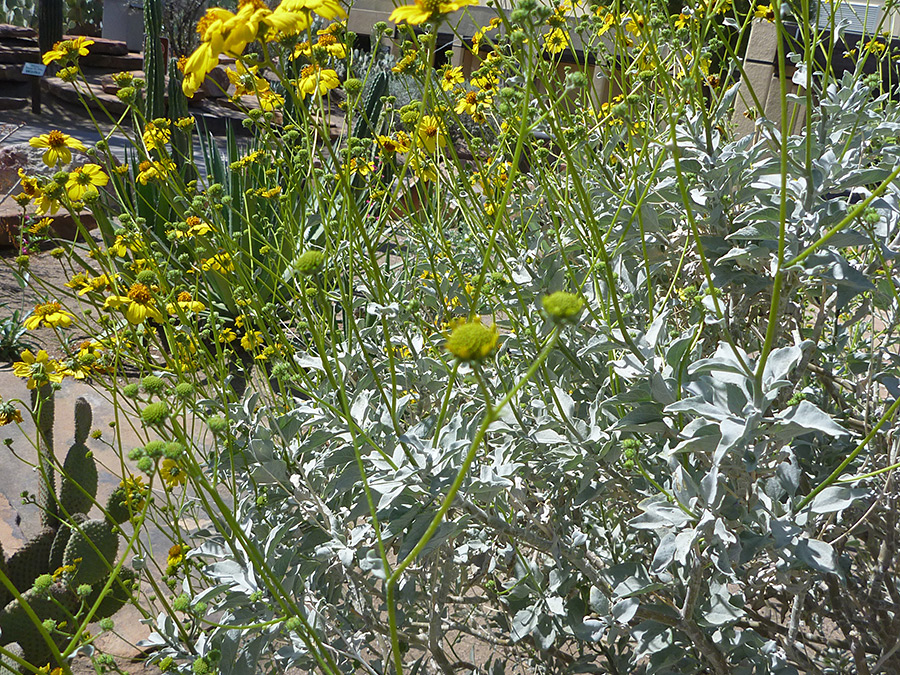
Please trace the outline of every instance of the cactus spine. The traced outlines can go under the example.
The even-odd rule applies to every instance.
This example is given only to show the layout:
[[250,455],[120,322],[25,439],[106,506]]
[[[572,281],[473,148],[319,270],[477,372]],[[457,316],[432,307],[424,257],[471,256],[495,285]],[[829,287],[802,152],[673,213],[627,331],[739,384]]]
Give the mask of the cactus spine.
[[161,0],[144,0],[143,6],[144,10],[145,35],[144,52],[144,67],[146,83],[146,102],[145,117],[149,120],[165,117],[165,66],[162,51],[162,29]]

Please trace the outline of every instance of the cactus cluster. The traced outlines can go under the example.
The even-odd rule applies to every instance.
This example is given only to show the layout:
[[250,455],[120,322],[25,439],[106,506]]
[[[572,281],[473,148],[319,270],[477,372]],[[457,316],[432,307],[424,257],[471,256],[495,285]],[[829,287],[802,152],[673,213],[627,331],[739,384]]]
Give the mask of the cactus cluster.
[[[52,661],[52,650],[26,609],[25,604],[34,612],[60,648],[71,638],[65,633],[78,625],[77,617],[96,603],[114,567],[119,545],[119,525],[129,518],[130,512],[123,500],[123,489],[119,489],[109,498],[104,518],[90,518],[87,513],[95,503],[98,483],[98,468],[86,444],[92,421],[91,407],[84,398],[78,398],[75,408],[75,439],[64,460],[61,483],[57,494],[52,470],[52,395],[45,392],[32,398],[41,403],[38,415],[38,445],[43,486],[38,495],[42,521],[42,530],[7,560],[0,547],[0,570],[21,597],[21,601],[4,585],[0,586],[0,646],[39,668]],[[123,567],[93,616],[94,620],[111,616],[129,600],[135,575],[130,569]],[[0,660],[0,674],[17,671],[7,656]]]

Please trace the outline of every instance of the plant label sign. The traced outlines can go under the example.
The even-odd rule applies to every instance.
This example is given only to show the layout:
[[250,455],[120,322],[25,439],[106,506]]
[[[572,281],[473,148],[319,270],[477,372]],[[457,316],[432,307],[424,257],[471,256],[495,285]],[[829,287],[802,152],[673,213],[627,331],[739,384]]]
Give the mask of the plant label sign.
[[42,77],[46,71],[46,65],[38,63],[23,63],[22,74],[24,75]]

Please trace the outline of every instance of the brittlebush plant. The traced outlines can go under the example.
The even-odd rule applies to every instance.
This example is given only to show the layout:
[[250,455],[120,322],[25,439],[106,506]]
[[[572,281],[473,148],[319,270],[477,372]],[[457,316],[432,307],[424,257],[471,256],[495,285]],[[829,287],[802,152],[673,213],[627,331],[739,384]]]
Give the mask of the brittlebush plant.
[[[141,552],[150,659],[167,672],[539,672],[700,673],[893,672],[897,665],[896,435],[897,381],[898,114],[887,42],[878,35],[832,42],[837,6],[777,3],[748,7],[715,0],[689,6],[521,2],[486,16],[471,2],[416,2],[393,11],[395,57],[360,51],[337,1],[241,2],[232,10],[210,8],[198,26],[199,47],[170,72],[186,96],[213,84],[205,77],[224,60],[235,106],[244,109],[243,136],[229,131],[223,146],[187,118],[145,119],[141,81],[126,73],[116,79],[128,111],[114,122],[133,145],[122,164],[102,141],[78,176],[26,177],[23,204],[35,199],[39,211],[90,209],[99,233],[56,251],[71,276],[28,320],[53,326],[65,357],[52,363],[54,378],[79,377],[109,395],[147,443],[122,456],[121,470],[149,482],[147,517],[171,539],[171,550]],[[750,91],[743,57],[752,28],[771,26],[780,37],[771,92]],[[482,24],[456,37],[473,58],[441,64],[444,37],[461,31],[466,16]],[[83,150],[60,135],[36,140],[60,164]],[[71,80],[82,82],[74,49],[59,48]],[[754,122],[752,135],[737,134],[737,101]],[[24,220],[28,244],[47,235]],[[372,44],[388,41],[385,25],[375,25]]]

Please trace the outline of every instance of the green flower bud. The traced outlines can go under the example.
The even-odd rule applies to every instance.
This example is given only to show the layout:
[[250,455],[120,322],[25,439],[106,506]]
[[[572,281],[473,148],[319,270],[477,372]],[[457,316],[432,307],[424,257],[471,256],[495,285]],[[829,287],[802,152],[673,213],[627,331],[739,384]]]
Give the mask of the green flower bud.
[[48,590],[54,581],[52,574],[40,574],[35,580],[33,584],[34,590],[38,593],[42,593]]
[[572,322],[578,317],[584,306],[584,302],[580,296],[563,291],[559,291],[546,296],[541,300],[546,313],[551,320],[557,323]]
[[179,400],[185,401],[193,398],[196,392],[196,389],[192,383],[188,382],[180,382],[175,387],[175,395]]
[[324,268],[325,264],[325,255],[322,251],[316,250],[308,250],[298,257],[294,262],[294,268],[301,274],[309,276],[316,274]]
[[163,401],[159,401],[148,405],[141,411],[141,417],[144,424],[152,426],[161,424],[167,419],[169,412],[167,404]]
[[470,321],[456,327],[449,336],[445,345],[446,349],[460,360],[465,362],[480,361],[489,356],[497,346],[498,334],[495,326],[488,327],[483,325],[480,321]]
[[166,381],[159,377],[154,375],[147,375],[141,381],[141,386],[144,391],[150,394],[160,395],[166,390]]

